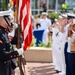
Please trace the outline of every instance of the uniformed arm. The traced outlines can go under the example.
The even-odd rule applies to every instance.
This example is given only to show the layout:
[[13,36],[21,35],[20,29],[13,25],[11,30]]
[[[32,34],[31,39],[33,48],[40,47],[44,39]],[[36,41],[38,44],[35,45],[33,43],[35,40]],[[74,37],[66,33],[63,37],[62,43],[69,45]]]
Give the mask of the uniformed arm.
[[[19,55],[17,51],[7,52],[4,51],[2,54],[1,58],[0,59],[3,60],[9,60],[19,57]],[[3,57],[2,58],[2,56],[3,56]]]
[[[6,49],[4,44],[0,43],[0,60],[5,60],[3,61],[14,59],[12,58],[17,58],[19,55],[20,54],[16,51],[9,51],[11,52],[4,50]],[[0,39],[0,41],[1,41],[1,40]]]
[[14,59],[12,58],[16,58],[19,57],[22,53],[23,55],[23,50],[18,50],[14,51],[6,50],[6,48],[5,44],[1,38],[0,39],[0,61],[5,60],[3,61]]

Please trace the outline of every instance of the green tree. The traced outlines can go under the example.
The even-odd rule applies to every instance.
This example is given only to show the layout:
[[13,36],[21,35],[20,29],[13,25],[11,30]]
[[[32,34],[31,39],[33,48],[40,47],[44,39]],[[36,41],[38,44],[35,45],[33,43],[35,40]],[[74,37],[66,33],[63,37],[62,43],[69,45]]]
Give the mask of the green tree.
[[2,9],[3,11],[8,9],[8,5],[7,1],[9,0],[3,0],[3,4]]

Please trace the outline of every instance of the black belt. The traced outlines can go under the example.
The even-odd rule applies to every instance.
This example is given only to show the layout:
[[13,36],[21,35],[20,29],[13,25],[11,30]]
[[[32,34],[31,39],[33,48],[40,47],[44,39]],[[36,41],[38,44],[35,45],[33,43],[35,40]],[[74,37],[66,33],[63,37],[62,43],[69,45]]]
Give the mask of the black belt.
[[71,51],[71,53],[75,53],[75,51]]

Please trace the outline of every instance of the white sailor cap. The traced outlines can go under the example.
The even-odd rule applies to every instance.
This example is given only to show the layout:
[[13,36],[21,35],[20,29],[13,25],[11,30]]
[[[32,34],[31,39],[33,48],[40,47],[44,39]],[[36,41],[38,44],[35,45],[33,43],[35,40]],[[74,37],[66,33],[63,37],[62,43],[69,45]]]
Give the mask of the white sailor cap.
[[9,27],[10,26],[13,26],[12,22],[9,23],[6,18],[10,19],[11,21],[13,19],[12,15],[12,11],[10,10],[6,11],[0,11],[0,17],[3,17],[7,23]]
[[60,14],[58,18],[62,18],[62,16]]
[[0,16],[7,17],[10,19],[14,18],[13,17],[12,12],[14,11],[8,10],[6,11],[0,11]]
[[58,20],[58,19],[54,19],[56,23]]
[[68,17],[67,16],[68,19],[73,18],[75,18],[75,14],[71,13],[67,13]]
[[42,12],[42,15],[49,15],[45,12]]
[[63,14],[60,16],[67,18],[67,14]]

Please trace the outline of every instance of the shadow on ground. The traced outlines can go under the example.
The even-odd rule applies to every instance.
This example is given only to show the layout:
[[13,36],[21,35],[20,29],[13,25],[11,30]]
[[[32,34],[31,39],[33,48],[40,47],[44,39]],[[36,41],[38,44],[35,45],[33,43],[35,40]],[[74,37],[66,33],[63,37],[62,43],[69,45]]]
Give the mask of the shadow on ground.
[[34,67],[32,63],[32,65],[27,67],[28,69],[28,71],[29,75],[57,75],[56,70],[55,72],[54,66],[49,63],[48,64],[42,63],[34,63]]

